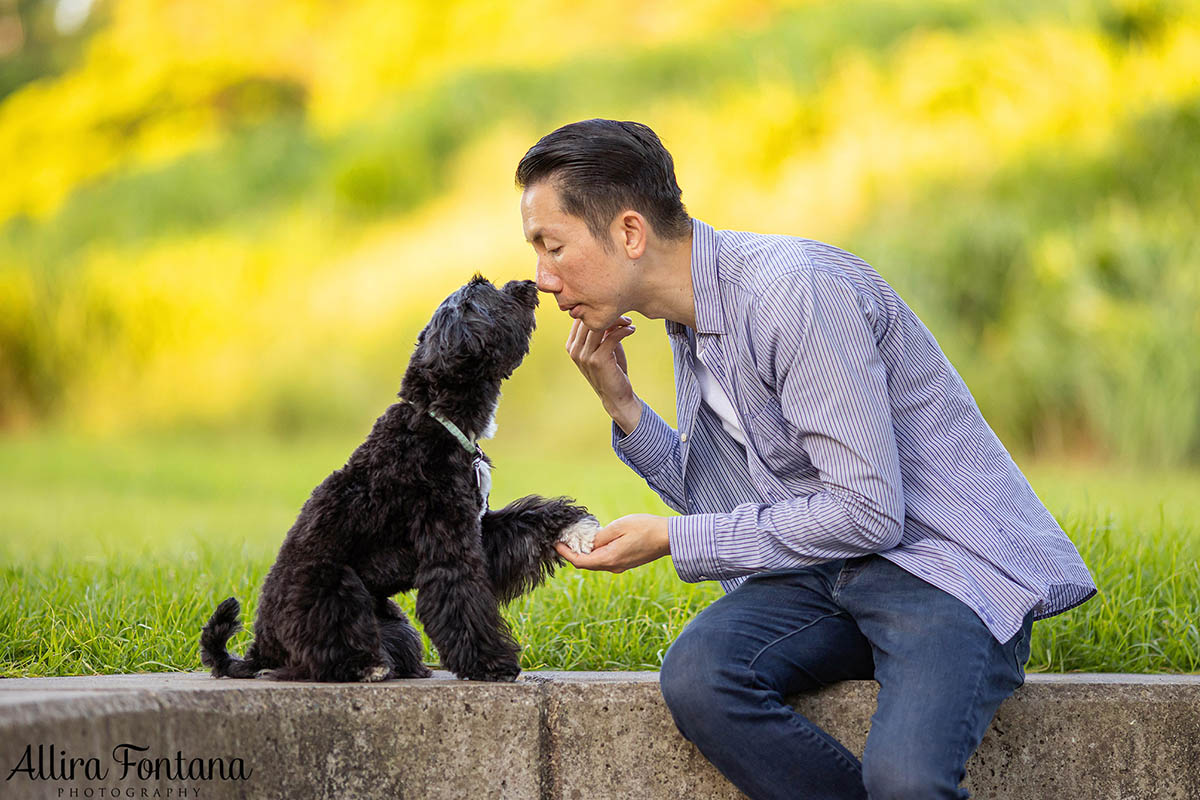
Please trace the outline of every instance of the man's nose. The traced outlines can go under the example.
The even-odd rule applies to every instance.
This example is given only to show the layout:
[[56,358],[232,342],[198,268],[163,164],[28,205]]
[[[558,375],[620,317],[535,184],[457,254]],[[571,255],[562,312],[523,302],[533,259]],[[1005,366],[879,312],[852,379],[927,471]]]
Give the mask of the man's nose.
[[556,293],[561,290],[561,280],[548,269],[541,258],[539,258],[536,266],[535,279],[536,284],[539,291],[549,293]]

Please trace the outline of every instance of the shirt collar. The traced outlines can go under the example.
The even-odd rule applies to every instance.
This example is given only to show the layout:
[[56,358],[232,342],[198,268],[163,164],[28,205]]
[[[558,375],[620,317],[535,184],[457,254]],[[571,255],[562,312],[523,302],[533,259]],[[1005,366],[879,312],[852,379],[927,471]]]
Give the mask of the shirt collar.
[[[693,217],[692,228],[691,268],[696,328],[698,333],[723,334],[724,328],[718,281],[717,236],[713,227]],[[668,332],[683,335],[684,326],[668,322]]]

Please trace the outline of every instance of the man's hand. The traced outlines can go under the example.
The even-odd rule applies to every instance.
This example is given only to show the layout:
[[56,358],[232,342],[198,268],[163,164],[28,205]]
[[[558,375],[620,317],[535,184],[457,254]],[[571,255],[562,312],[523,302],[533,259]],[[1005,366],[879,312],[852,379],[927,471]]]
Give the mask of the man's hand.
[[601,400],[606,411],[627,435],[633,431],[639,421],[642,407],[640,399],[634,393],[627,372],[627,364],[621,341],[636,330],[628,317],[622,317],[618,323],[603,331],[593,331],[582,324],[578,319],[573,322],[565,347],[574,362]]
[[592,552],[588,554],[577,553],[561,542],[556,545],[557,552],[578,568],[609,571],[619,573],[670,554],[667,518],[649,514],[633,514],[618,519],[596,532]]

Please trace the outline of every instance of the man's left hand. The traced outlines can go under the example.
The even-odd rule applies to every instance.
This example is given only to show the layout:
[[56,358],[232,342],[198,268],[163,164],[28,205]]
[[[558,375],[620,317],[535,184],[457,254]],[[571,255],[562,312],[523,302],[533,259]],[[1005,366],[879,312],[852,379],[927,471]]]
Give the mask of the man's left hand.
[[555,545],[558,553],[577,568],[608,571],[618,573],[644,564],[670,554],[667,518],[649,514],[632,514],[618,519],[596,532],[592,552],[588,554],[577,553],[562,543]]

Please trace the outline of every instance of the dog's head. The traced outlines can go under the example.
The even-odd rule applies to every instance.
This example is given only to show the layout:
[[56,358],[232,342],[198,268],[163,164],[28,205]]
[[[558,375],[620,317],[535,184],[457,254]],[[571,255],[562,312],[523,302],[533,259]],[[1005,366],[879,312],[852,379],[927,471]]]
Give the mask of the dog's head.
[[455,392],[474,390],[482,392],[510,376],[528,353],[531,336],[535,326],[535,310],[538,304],[538,293],[534,281],[512,281],[499,288],[477,273],[470,281],[443,301],[419,335],[417,345],[404,380],[405,384],[424,384],[423,388],[436,395],[438,387]]

